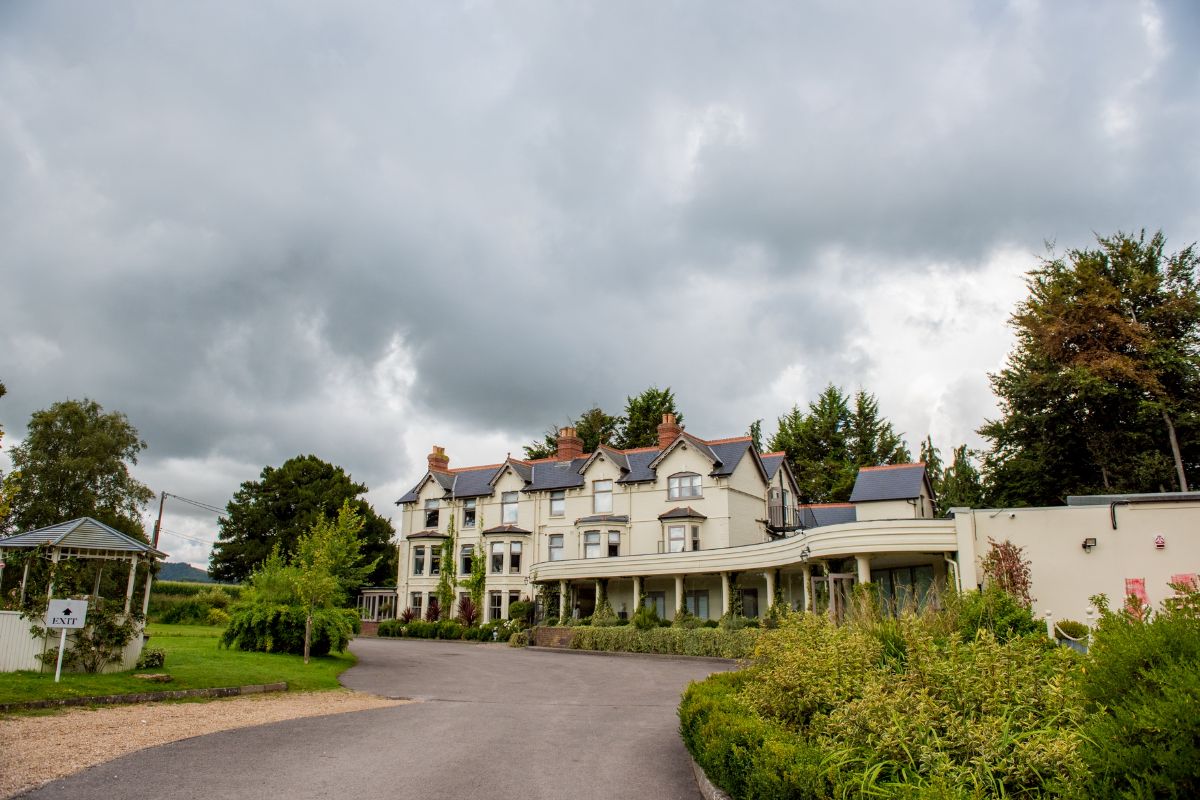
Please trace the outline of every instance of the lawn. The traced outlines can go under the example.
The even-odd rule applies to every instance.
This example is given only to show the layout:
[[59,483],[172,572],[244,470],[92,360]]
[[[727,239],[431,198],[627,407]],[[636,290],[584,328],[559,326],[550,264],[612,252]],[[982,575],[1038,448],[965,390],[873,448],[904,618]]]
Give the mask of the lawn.
[[337,676],[355,663],[355,657],[349,652],[314,658],[306,666],[300,656],[246,652],[218,647],[218,643],[222,628],[196,625],[150,624],[147,647],[165,650],[166,658],[164,668],[147,671],[168,673],[174,679],[168,683],[149,682],[132,677],[137,670],[99,675],[64,673],[60,683],[54,684],[53,668],[43,673],[24,671],[0,675],[0,704],[49,699],[168,690],[235,686],[286,681],[290,690],[323,690],[340,688]]

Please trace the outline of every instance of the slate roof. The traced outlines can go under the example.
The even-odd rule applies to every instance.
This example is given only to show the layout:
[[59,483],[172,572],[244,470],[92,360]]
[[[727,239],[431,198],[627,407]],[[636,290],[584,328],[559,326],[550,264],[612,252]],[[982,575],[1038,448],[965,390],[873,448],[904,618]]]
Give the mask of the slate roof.
[[767,475],[768,481],[774,478],[786,457],[782,452],[777,454],[771,454],[760,456]]
[[126,552],[162,556],[166,554],[149,545],[90,517],[82,517],[68,521],[25,532],[0,540],[0,549],[11,548],[31,548],[43,545],[81,550]]
[[[624,472],[616,483],[629,484],[656,480],[656,470],[651,466],[666,452],[656,447],[619,450],[601,444],[596,452],[568,461],[546,459],[526,462],[512,458],[504,464],[460,469],[445,473],[428,473],[416,486],[397,501],[397,505],[416,502],[421,485],[432,475],[445,490],[447,499],[492,495],[494,482],[505,465],[511,466],[526,483],[524,492],[538,492],[582,487],[586,481],[580,471],[599,454],[613,461]],[[720,478],[731,475],[752,447],[750,437],[738,437],[707,442],[685,432],[679,437],[715,462],[711,474]],[[769,467],[764,459],[756,459],[768,480],[778,471],[780,456]]]
[[407,539],[432,539],[436,538],[443,539],[449,538],[448,535],[437,530],[433,529],[427,529],[408,534]]
[[923,462],[916,463],[860,468],[850,499],[851,503],[887,500],[912,499],[919,497],[923,483],[927,484],[926,470]]
[[810,528],[847,523],[856,521],[856,509],[851,503],[833,503],[801,506],[802,520],[805,528]]
[[482,531],[482,535],[531,535],[530,531],[511,524],[496,526]]
[[569,461],[546,461],[534,462],[531,466],[532,479],[530,483],[524,490],[528,492],[581,487],[585,481],[579,471],[588,459],[582,457]]
[[687,507],[676,507],[658,516],[659,520],[668,519],[698,519],[702,520],[707,519],[707,517],[689,506]]

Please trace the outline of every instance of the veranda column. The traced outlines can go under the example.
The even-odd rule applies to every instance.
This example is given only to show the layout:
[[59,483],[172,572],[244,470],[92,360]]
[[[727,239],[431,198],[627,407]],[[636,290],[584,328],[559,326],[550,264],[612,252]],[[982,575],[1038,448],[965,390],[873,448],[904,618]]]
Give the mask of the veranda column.
[[132,598],[136,575],[137,559],[135,554],[130,560],[130,569],[128,578],[124,609],[124,614],[129,615],[131,608]]
[[860,555],[855,556],[857,563],[858,579],[859,585],[871,582],[871,575],[870,560],[869,556]]
[[685,607],[684,592],[684,575],[675,575],[675,610],[673,613],[673,617],[677,615],[679,609]]
[[721,572],[722,590],[722,615],[729,613],[731,609],[730,603],[731,599],[731,594],[730,577],[728,572]]
[[51,559],[52,565],[51,574],[51,578],[48,585],[47,596],[48,599],[53,599],[54,583],[54,575],[58,563],[60,559],[60,551],[56,548],[52,551]]
[[150,598],[152,577],[152,568],[153,562],[148,559],[146,564],[147,572],[143,600],[142,611],[143,621],[148,611],[148,606]]
[[631,612],[631,616],[634,613],[641,607],[642,585],[640,576],[633,576],[633,608]]
[[803,606],[801,610],[806,611],[812,611],[814,604],[812,590],[813,586],[812,577],[812,566],[806,563],[802,567],[802,580]]
[[765,607],[768,612],[775,603],[775,599],[776,577],[775,572],[772,568],[764,573],[766,580],[767,599]]
[[601,579],[595,579],[595,600],[593,613],[599,610],[603,597],[603,587]]
[[566,580],[560,580],[559,618],[561,619],[567,616],[567,605],[568,583]]

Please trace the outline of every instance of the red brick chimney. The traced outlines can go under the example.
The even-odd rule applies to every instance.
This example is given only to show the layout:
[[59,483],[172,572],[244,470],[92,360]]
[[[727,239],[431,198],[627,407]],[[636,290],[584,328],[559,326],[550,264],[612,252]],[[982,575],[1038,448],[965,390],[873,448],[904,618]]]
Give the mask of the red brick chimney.
[[444,447],[438,446],[433,446],[432,451],[428,456],[428,469],[432,472],[448,472],[449,458],[446,456]]
[[661,424],[657,426],[658,440],[658,446],[660,450],[669,446],[679,435],[683,430],[677,423],[674,413],[665,413]]
[[571,427],[564,427],[559,430],[559,434],[557,438],[557,452],[556,457],[560,460],[573,459],[581,457],[583,453],[583,440],[578,436],[575,428]]

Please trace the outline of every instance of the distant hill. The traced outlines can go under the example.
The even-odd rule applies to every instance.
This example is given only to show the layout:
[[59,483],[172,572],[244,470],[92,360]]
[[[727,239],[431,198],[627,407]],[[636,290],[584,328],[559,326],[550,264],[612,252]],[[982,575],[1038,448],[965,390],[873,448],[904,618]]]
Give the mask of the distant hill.
[[156,580],[210,583],[213,581],[206,571],[198,569],[186,563],[162,563],[160,571]]

